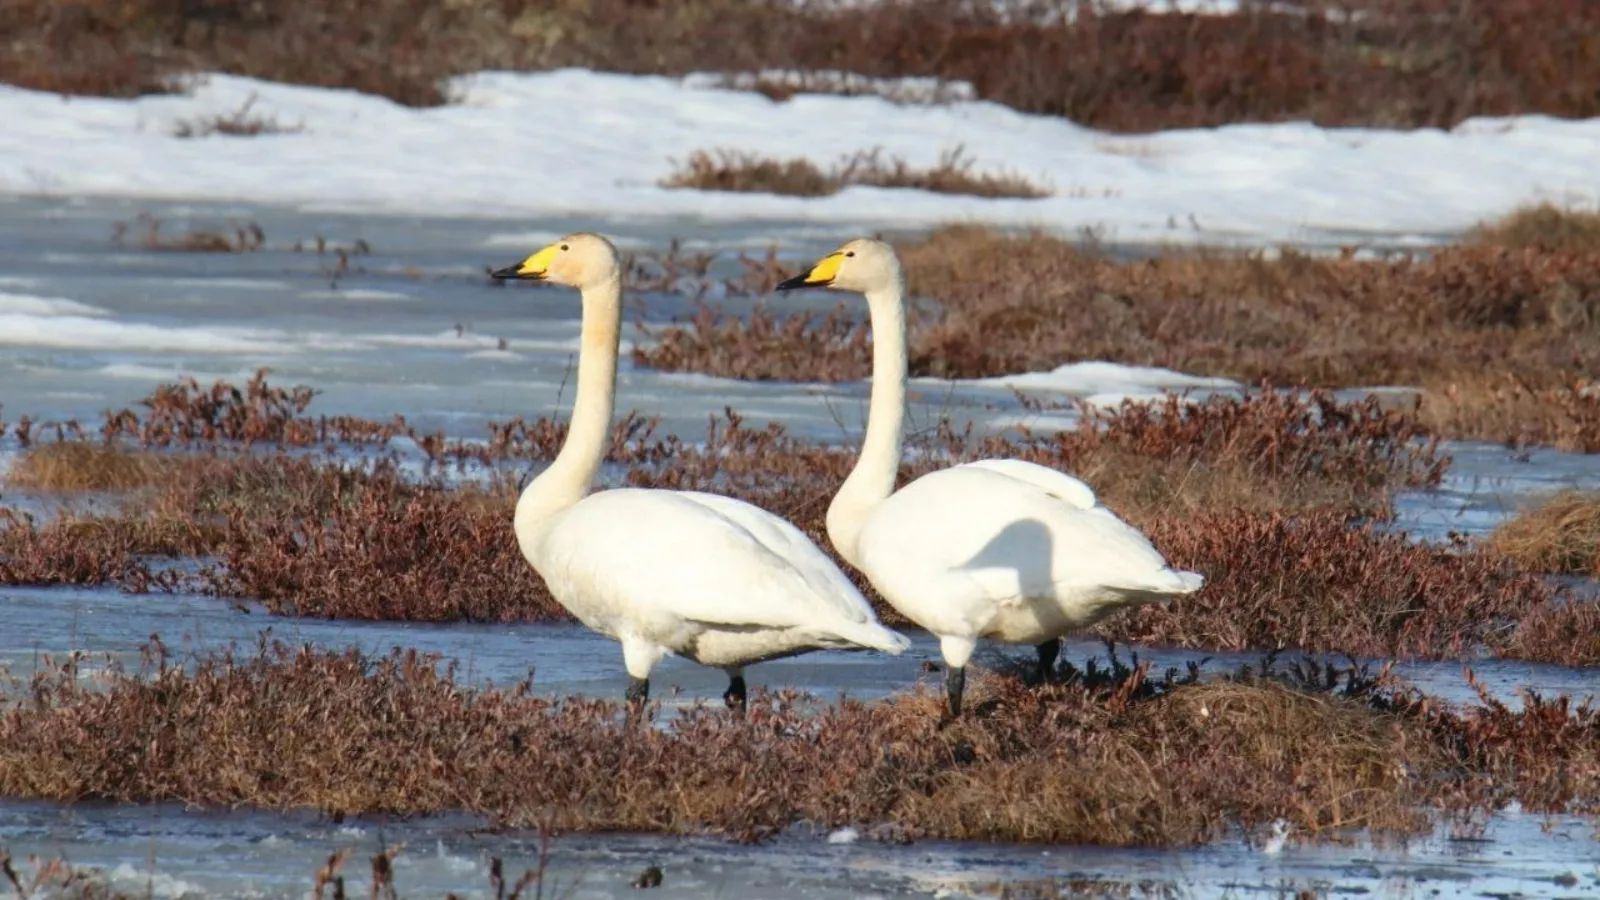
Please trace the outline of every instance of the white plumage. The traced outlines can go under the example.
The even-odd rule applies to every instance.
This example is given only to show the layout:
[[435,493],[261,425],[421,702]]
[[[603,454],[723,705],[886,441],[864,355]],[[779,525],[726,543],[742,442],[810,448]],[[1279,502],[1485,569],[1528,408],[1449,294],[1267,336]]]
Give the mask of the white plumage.
[[[865,599],[834,563],[796,528],[775,515],[738,500],[703,493],[618,488],[596,493],[554,517],[536,540],[525,542],[524,553],[545,579],[554,596],[588,627],[628,643],[634,641],[714,667],[736,667],[821,648],[848,649],[866,647],[899,653],[908,641],[879,625]],[[630,659],[630,673],[643,679],[649,671],[636,671]]]
[[1016,459],[988,459],[931,472],[894,492],[900,457],[906,374],[903,278],[894,250],[879,240],[848,241],[805,274],[780,284],[779,289],[819,286],[863,292],[868,303],[873,331],[872,396],[861,456],[828,510],[828,538],[841,555],[860,570],[895,609],[939,637],[947,667],[948,715],[959,715],[965,668],[979,638],[1038,645],[1041,675],[1053,666],[1061,635],[1089,626],[1117,610],[1145,603],[1162,603],[1200,588],[1204,580],[1196,573],[1174,570],[1144,536],[1098,503],[1092,488],[1068,474]]
[[596,234],[572,234],[494,275],[498,277],[545,280],[580,288],[583,305],[582,345],[570,431],[556,460],[523,491],[516,508],[515,531],[521,551],[545,581],[556,600],[587,626],[620,641],[630,678],[628,699],[646,698],[650,671],[663,656],[671,652],[728,671],[727,702],[742,709],[745,691],[742,666],[819,649],[876,649],[898,654],[910,644],[905,637],[879,625],[865,599],[838,567],[795,526],[749,503],[706,493],[635,489],[588,493],[609,441],[621,316],[621,274],[614,246]]

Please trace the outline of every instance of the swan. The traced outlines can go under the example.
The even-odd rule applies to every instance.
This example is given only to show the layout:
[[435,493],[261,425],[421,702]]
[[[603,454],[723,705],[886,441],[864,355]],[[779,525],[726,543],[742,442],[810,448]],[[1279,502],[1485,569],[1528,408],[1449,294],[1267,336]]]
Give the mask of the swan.
[[637,705],[648,698],[651,669],[669,652],[726,671],[730,681],[723,700],[737,711],[745,705],[744,666],[821,649],[875,649],[899,655],[910,641],[879,624],[865,598],[832,560],[791,523],[745,502],[708,493],[632,488],[589,492],[610,438],[621,321],[621,266],[613,243],[598,234],[574,233],[491,275],[498,279],[541,280],[580,289],[582,320],[576,393],[568,434],[554,461],[522,491],[515,508],[514,529],[519,548],[559,602],[586,626],[620,642],[629,682],[624,699]]
[[1197,573],[1172,569],[1145,536],[1100,504],[1089,485],[1063,472],[1017,459],[985,459],[928,473],[894,491],[901,456],[906,377],[904,281],[898,257],[888,243],[858,238],[845,243],[803,274],[776,285],[778,290],[819,287],[865,294],[873,336],[872,382],[867,424],[859,459],[828,508],[825,527],[831,544],[895,609],[939,638],[945,667],[946,719],[959,717],[967,665],[979,638],[1036,646],[1041,679],[1053,669],[1063,634],[1092,624],[1117,610],[1146,603],[1161,603],[1199,589],[1204,579]]

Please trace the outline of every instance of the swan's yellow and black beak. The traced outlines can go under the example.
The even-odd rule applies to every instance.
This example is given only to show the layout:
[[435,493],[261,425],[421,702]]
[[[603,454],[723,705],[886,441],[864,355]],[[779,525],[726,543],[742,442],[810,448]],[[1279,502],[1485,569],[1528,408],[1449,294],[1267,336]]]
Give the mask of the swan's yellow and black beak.
[[776,285],[776,290],[791,290],[806,287],[821,287],[830,285],[836,278],[844,257],[844,251],[836,251],[821,259],[805,274],[784,281]]
[[551,244],[531,255],[518,264],[495,270],[490,276],[497,279],[542,280],[547,277],[550,265],[556,255],[561,249],[559,244]]

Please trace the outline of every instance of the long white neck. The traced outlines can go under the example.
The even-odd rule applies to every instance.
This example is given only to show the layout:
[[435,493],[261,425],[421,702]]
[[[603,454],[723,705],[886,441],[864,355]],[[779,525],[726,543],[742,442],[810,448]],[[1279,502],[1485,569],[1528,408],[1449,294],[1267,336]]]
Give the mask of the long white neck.
[[830,505],[826,519],[829,538],[835,549],[852,565],[860,568],[858,549],[859,536],[873,508],[893,493],[900,464],[907,370],[903,281],[897,274],[886,287],[867,292],[873,343],[872,383],[866,431],[858,461]]
[[516,507],[514,529],[524,556],[530,556],[551,518],[580,501],[589,492],[610,440],[621,321],[620,276],[616,279],[582,289],[582,328],[575,398],[568,433],[560,451],[552,464],[523,490]]

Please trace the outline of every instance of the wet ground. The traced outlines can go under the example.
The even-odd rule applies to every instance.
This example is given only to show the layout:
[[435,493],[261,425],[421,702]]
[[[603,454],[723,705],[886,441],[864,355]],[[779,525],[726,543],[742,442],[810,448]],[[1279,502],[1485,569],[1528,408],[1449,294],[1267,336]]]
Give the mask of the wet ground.
[[[825,251],[843,235],[786,223],[538,222],[519,229],[494,221],[380,218],[252,208],[39,200],[0,200],[0,414],[96,422],[102,410],[125,406],[177,375],[241,380],[265,364],[277,384],[310,383],[323,391],[314,410],[385,418],[399,411],[421,427],[476,438],[488,419],[558,414],[571,402],[567,381],[578,328],[576,300],[566,291],[495,287],[482,275],[570,229],[601,228],[627,248],[661,248],[677,237],[693,252],[712,247],[763,251],[774,241],[795,260]],[[1509,815],[1495,818],[1481,835],[1446,835],[1407,847],[1297,846],[1268,854],[1255,839],[1178,852],[923,843],[903,847],[852,834],[814,834],[800,829],[759,847],[643,836],[566,837],[553,844],[549,860],[557,897],[631,896],[630,880],[649,864],[664,870],[661,896],[798,898],[985,895],[1003,881],[1082,878],[1172,886],[1171,896],[1275,897],[1299,887],[1378,896],[1583,896],[1600,891],[1600,847],[1589,824]],[[478,823],[444,816],[410,822],[323,822],[310,817],[151,808],[0,803],[0,843],[20,858],[36,852],[103,867],[126,889],[166,896],[303,896],[327,853],[347,844],[361,850],[348,869],[354,886],[380,842],[405,842],[396,876],[403,896],[487,895],[486,858],[502,856],[513,879],[539,857],[537,835],[481,833]],[[0,589],[0,665],[24,677],[46,655],[76,650],[137,664],[139,646],[153,633],[181,655],[253,648],[264,628],[284,641],[381,653],[407,646],[454,659],[468,680],[504,683],[532,675],[541,693],[617,696],[623,685],[618,646],[573,625],[427,625],[279,619],[197,595],[129,596],[113,590]],[[866,385],[752,384],[623,368],[618,405],[663,417],[662,430],[695,437],[727,405],[757,421],[776,419],[810,440],[851,441],[859,434]],[[1600,488],[1600,458],[1461,443],[1447,448],[1457,462],[1441,489],[1402,496],[1398,526],[1421,540],[1484,532],[1543,492],[1569,486]],[[751,684],[868,699],[918,687],[922,661],[938,658],[934,641],[918,633],[913,649],[898,659],[872,654],[815,654],[752,669]],[[1054,421],[1025,413],[1005,386],[922,382],[914,386],[913,417],[927,422],[944,413],[988,429]],[[160,216],[164,234],[254,220],[267,234],[265,250],[243,254],[158,253],[138,248],[138,225],[119,247],[111,227],[142,212]],[[1473,672],[1510,703],[1520,687],[1544,693],[1600,694],[1600,671],[1476,659]],[[670,659],[658,669],[654,694],[670,707],[719,697],[722,674]],[[1460,662],[1400,664],[1397,671],[1421,689],[1452,701],[1473,702]],[[1162,668],[1209,656],[1212,669],[1231,669],[1258,656],[1132,648]],[[676,293],[637,297],[636,321],[661,324],[692,310]],[[374,249],[338,275],[334,255],[291,249],[320,235],[344,247],[363,240]],[[1079,665],[1105,648],[1076,641],[1066,655]],[[829,308],[832,300],[775,300],[780,309]],[[733,274],[739,265],[725,257],[715,271]],[[0,442],[0,467],[18,449]]]

